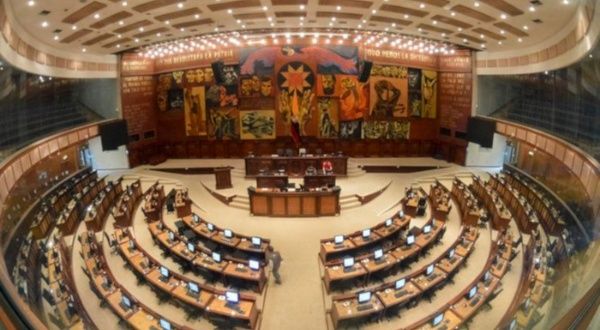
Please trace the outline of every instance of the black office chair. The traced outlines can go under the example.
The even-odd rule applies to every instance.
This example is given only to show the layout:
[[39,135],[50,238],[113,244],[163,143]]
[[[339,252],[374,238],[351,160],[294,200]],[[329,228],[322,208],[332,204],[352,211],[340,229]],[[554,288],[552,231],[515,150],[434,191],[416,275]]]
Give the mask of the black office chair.
[[293,156],[294,154],[293,150],[291,148],[287,148],[285,151],[285,155],[289,157]]

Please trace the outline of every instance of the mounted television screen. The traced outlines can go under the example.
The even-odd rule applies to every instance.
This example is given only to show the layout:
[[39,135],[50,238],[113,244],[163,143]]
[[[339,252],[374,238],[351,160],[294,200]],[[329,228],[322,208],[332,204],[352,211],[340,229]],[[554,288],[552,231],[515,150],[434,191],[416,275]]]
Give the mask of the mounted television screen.
[[493,137],[496,127],[495,123],[494,121],[478,117],[470,117],[468,121],[467,136],[467,140],[470,142],[476,143],[485,148],[492,148],[493,144]]
[[128,141],[127,122],[124,120],[116,120],[108,123],[100,124],[99,127],[99,131],[101,139],[102,148],[104,151],[109,150],[117,150],[120,145],[126,145]]

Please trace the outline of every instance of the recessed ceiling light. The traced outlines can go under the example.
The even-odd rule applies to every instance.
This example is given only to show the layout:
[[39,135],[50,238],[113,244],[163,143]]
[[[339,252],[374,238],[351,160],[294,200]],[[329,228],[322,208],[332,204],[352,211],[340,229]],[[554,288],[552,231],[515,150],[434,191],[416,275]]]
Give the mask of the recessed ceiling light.
[[228,9],[227,12],[228,14],[232,14],[232,9]]
[[451,16],[455,16],[457,14],[455,12],[451,12]]
[[123,1],[121,2],[122,6],[127,6],[128,4],[128,2],[127,1]]
[[530,6],[529,9],[530,12],[535,12],[536,10],[537,9],[533,6]]
[[377,10],[375,9],[373,9],[372,12],[372,14],[376,14]]
[[135,37],[134,42],[138,43],[140,41],[138,40],[140,39],[136,38]]
[[75,26],[74,24],[72,27],[72,30],[76,30],[77,28],[76,24]]
[[410,16],[408,14],[404,14],[404,19],[408,19]]
[[480,5],[478,1],[475,1],[474,4],[475,7],[479,7]]
[[56,35],[52,38],[55,40],[59,40],[59,36],[57,35]]
[[194,18],[195,16],[195,19],[199,19],[200,17],[200,15],[199,14],[195,14]]
[[528,26],[526,25],[524,26],[523,27],[524,30],[528,30]]
[[503,20],[507,18],[507,15],[503,13],[500,15],[501,19],[503,19]]
[[122,20],[117,23],[120,25],[124,25],[124,20],[123,22]]
[[181,9],[181,7],[182,9],[184,5],[183,2],[179,2],[177,5],[177,7]]
[[169,19],[168,21],[167,19],[165,22],[166,25],[169,25],[170,23]]
[[84,48],[83,47],[82,52],[86,52],[87,50],[88,49]]
[[138,30],[141,32],[145,31],[144,30],[144,27],[140,27]]
[[299,6],[300,10],[305,10],[305,5],[301,5]]
[[336,9],[338,11],[340,11],[342,9],[341,6],[337,6]]
[[28,1],[28,6],[30,6],[30,7],[35,5],[35,1]]
[[47,21],[43,21],[41,24],[42,27],[44,28],[48,27],[48,22]]
[[118,39],[122,38],[122,36],[123,35],[119,34],[117,35]]
[[99,19],[100,18],[100,14],[99,13],[95,13],[97,14],[94,14],[93,18],[94,16],[94,19]]
[[262,9],[263,11],[267,11],[268,9],[268,7],[267,6],[263,6]]
[[425,4],[424,3],[420,3],[419,7],[422,9],[423,8],[425,8]]
[[522,38],[518,38],[518,42],[522,42]]
[[117,44],[116,47],[119,48],[121,47],[120,44]]

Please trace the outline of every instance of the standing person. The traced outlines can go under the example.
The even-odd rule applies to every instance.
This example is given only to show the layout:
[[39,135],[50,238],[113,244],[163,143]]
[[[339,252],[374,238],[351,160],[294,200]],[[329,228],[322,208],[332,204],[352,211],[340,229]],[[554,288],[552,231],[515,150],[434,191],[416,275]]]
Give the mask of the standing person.
[[281,277],[279,273],[279,270],[281,263],[283,260],[279,252],[274,250],[272,246],[268,245],[268,250],[267,257],[271,264],[272,268],[272,272],[275,279],[275,283],[277,284],[281,284]]

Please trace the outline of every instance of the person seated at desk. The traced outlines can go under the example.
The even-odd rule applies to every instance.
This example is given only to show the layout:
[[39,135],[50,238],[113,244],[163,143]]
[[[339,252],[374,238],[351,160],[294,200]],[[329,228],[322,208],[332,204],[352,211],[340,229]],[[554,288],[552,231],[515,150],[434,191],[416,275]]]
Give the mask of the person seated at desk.
[[331,162],[332,161],[326,160],[322,162],[322,171],[327,174],[329,174],[333,172],[333,166]]

